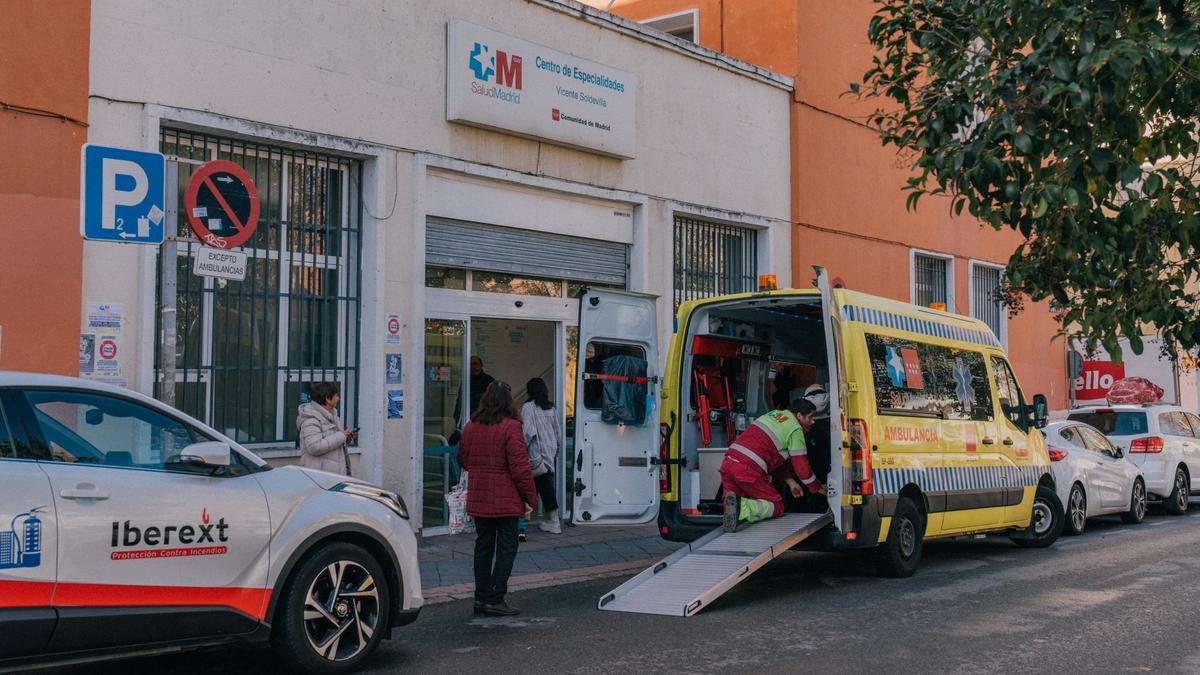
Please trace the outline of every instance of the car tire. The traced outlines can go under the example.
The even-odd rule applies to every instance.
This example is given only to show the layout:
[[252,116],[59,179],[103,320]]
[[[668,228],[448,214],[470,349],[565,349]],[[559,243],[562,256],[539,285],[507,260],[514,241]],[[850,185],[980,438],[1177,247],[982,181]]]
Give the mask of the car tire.
[[1173,490],[1168,497],[1164,500],[1163,505],[1166,512],[1172,515],[1181,515],[1188,510],[1190,495],[1190,489],[1188,477],[1182,467],[1177,467],[1174,478]]
[[364,549],[345,542],[329,542],[319,546],[304,558],[288,579],[275,611],[271,644],[276,653],[292,670],[310,673],[342,673],[356,669],[378,646],[390,624],[391,592],[381,565]]
[[925,529],[925,518],[912,500],[902,496],[898,501],[886,539],[875,551],[877,572],[882,576],[894,578],[906,578],[912,576],[919,566],[923,552],[923,537]]
[[1030,525],[1018,533],[1010,534],[1010,539],[1019,546],[1027,548],[1046,548],[1053,544],[1063,532],[1065,518],[1063,506],[1054,489],[1045,485],[1039,485],[1036,491]]
[[1082,535],[1086,528],[1086,517],[1087,500],[1085,492],[1079,482],[1072,485],[1065,508],[1065,517],[1063,533],[1072,536]]
[[1122,521],[1127,524],[1137,524],[1142,522],[1145,516],[1147,510],[1146,497],[1146,491],[1143,480],[1139,477],[1135,482],[1131,491],[1130,507],[1129,511],[1122,513],[1121,516]]

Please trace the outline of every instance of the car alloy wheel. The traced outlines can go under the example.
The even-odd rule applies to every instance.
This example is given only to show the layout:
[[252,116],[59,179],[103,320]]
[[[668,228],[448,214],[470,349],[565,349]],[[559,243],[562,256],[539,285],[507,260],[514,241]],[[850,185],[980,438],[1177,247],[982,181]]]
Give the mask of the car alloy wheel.
[[[1082,491],[1078,485],[1073,486],[1069,496],[1068,513],[1073,530],[1077,533],[1083,531],[1086,524],[1086,502]],[[1039,533],[1045,531],[1043,528]]]
[[1182,470],[1177,470],[1175,478],[1175,492],[1177,496],[1177,506],[1181,512],[1188,509],[1190,497],[1188,481],[1186,476]]
[[1133,509],[1138,520],[1144,518],[1147,508],[1147,499],[1144,484],[1140,481],[1136,481],[1134,486],[1133,499]]
[[307,592],[303,618],[306,637],[311,648],[322,657],[330,661],[343,661],[354,658],[365,649],[378,628],[380,613],[380,596],[376,581],[369,571],[354,561],[340,560],[326,566],[313,580]]

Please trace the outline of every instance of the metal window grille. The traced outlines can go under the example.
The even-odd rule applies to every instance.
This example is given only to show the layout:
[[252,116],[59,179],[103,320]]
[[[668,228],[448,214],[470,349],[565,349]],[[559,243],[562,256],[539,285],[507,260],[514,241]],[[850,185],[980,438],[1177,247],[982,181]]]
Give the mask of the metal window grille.
[[945,303],[948,307],[948,260],[944,258],[919,254],[914,254],[914,303],[924,307],[928,307],[935,303]]
[[756,287],[758,272],[757,232],[751,229],[676,215],[674,219],[674,272],[673,281],[675,310],[684,301],[707,297],[753,291]]
[[972,271],[973,317],[982,321],[990,327],[998,339],[1004,340],[1002,329],[1006,318],[1001,293],[1001,285],[1002,269],[983,265],[972,265]]
[[[168,157],[168,222],[174,222],[177,241],[164,244],[159,258],[159,307],[161,302],[162,257],[175,251],[176,293],[175,406],[208,423],[240,442],[264,448],[295,443],[297,410],[315,381],[337,381],[341,392],[340,412],[347,426],[356,426],[361,312],[361,162],[344,157],[185,130],[163,128],[160,134],[161,151]],[[189,177],[202,163],[219,159],[236,162],[252,176],[260,196],[260,217],[255,233],[240,249],[248,256],[246,279],[241,282],[198,277],[192,273],[193,256],[200,246],[188,227],[182,209],[183,192]],[[156,345],[156,381],[162,383],[162,344]]]

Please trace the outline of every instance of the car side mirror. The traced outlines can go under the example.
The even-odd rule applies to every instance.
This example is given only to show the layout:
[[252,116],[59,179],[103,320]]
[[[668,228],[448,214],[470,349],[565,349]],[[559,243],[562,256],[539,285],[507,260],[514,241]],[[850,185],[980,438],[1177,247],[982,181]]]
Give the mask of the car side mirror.
[[103,423],[104,417],[104,412],[98,408],[89,408],[85,414],[85,420],[88,425],[93,426],[97,426]]
[[1033,423],[1035,427],[1042,428],[1046,426],[1049,418],[1048,403],[1046,396],[1042,394],[1036,394],[1033,398]]
[[232,450],[227,443],[219,441],[209,441],[187,445],[180,453],[180,459],[185,462],[206,466],[228,468],[231,463]]

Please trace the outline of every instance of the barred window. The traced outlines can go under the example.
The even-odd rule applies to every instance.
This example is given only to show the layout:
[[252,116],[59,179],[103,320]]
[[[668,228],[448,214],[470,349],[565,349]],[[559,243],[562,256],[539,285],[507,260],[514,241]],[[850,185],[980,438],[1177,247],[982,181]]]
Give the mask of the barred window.
[[972,300],[972,316],[987,324],[1002,343],[1006,343],[1006,314],[1001,293],[1002,268],[973,262],[971,268]]
[[[341,390],[340,414],[347,425],[356,427],[361,283],[361,165],[357,160],[305,150],[164,127],[160,135],[161,150],[168,159],[168,217],[179,240],[175,245],[176,301],[175,406],[208,423],[239,442],[261,448],[295,443],[297,406],[306,401],[312,382],[337,381]],[[195,276],[192,271],[193,257],[200,247],[182,213],[183,193],[190,175],[204,162],[221,159],[240,164],[256,182],[261,214],[254,235],[238,249],[248,256],[246,278],[241,282]],[[163,346],[156,346],[156,391],[161,393]]]
[[752,229],[676,215],[674,219],[674,279],[673,284],[675,310],[684,301],[707,297],[755,291],[758,276],[757,253],[757,233]]
[[913,281],[912,302],[922,307],[930,307],[940,303],[949,311],[953,311],[953,304],[950,299],[952,293],[951,288],[951,271],[952,259],[945,257],[920,253],[913,253]]

